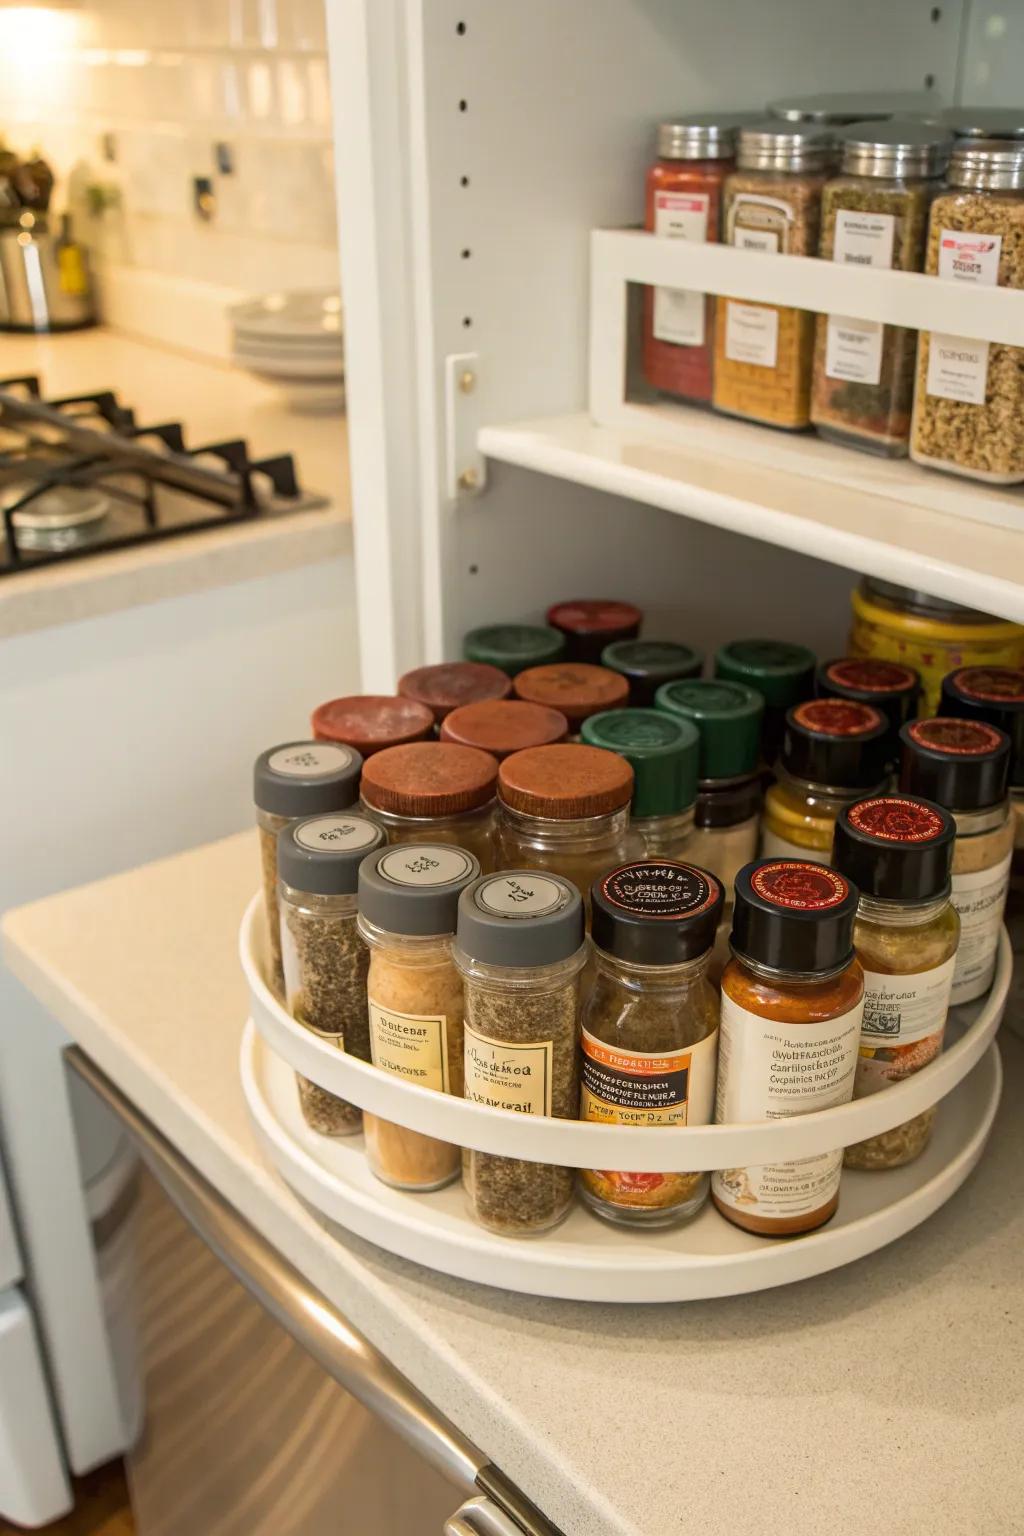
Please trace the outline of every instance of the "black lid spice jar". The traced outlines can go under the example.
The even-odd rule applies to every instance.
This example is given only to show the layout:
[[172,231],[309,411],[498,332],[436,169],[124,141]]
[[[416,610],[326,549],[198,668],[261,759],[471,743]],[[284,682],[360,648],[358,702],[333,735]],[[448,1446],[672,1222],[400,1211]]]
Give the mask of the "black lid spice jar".
[[842,807],[881,787],[885,778],[890,730],[887,718],[876,707],[843,699],[826,697],[794,706],[787,715],[782,751],[777,769],[778,781],[767,790],[763,821],[762,854],[773,857],[799,857],[827,864],[830,858],[835,820]]
[[720,647],[715,655],[714,676],[744,684],[759,693],[764,701],[764,713],[762,721],[762,757],[765,764],[773,766],[782,742],[786,712],[793,705],[811,698],[814,693],[815,654],[805,646],[781,640],[756,638],[734,640]]
[[[859,887],[860,897],[854,931],[855,947],[864,972],[865,1004],[854,1097],[864,1097],[912,1075],[936,1057],[943,1045],[961,923],[949,897],[955,826],[952,816],[935,803],[907,795],[886,795],[861,800],[839,813],[831,864]],[[846,1149],[845,1166],[868,1170],[898,1167],[921,1155],[930,1138],[937,1110],[934,1105],[910,1120]]]
[[[718,997],[706,974],[724,900],[720,884],[711,874],[690,864],[668,860],[627,864],[596,880],[591,895],[596,974],[583,1014],[581,1120],[649,1128],[708,1124],[712,1116],[717,1054]],[[709,1180],[706,1172],[655,1173],[581,1170],[581,1195],[590,1209],[614,1224],[661,1228],[694,1216],[707,1199]]]
[[605,647],[612,642],[635,639],[639,633],[643,617],[642,611],[631,603],[615,600],[597,600],[583,599],[554,604],[547,612],[547,623],[565,637],[565,660],[598,664]]
[[881,711],[889,721],[891,737],[890,748],[892,766],[897,766],[899,757],[898,730],[918,713],[921,685],[918,673],[911,667],[888,660],[868,657],[846,657],[822,663],[817,672],[817,692],[820,697],[846,698],[855,702],[868,704]]
[[1014,824],[1014,862],[1024,874],[1024,669],[992,666],[962,667],[949,674],[942,682],[941,713],[947,716],[981,720],[1006,732],[1011,742],[1009,777],[1011,808]]
[[605,647],[600,656],[601,665],[624,675],[629,685],[629,701],[635,707],[653,707],[657,688],[676,679],[700,677],[703,668],[703,654],[688,645],[672,641],[637,639],[613,642]]
[[[796,1116],[844,1104],[853,1096],[864,1007],[864,978],[852,944],[858,892],[843,874],[809,861],[775,859],[748,864],[737,876],[730,959],[722,977],[721,1042],[715,1116],[717,1123],[752,1122]],[[770,1236],[798,1235],[821,1227],[837,1210],[843,1153],[841,1149],[786,1163],[719,1170],[712,1175],[712,1197],[721,1214],[744,1230]]]
[[648,857],[660,860],[681,858],[687,855],[694,828],[694,809],[697,796],[698,734],[692,722],[672,718],[658,710],[638,708],[608,711],[588,718],[581,733],[584,743],[619,753],[634,771],[634,789],[630,815],[631,827],[643,839]]

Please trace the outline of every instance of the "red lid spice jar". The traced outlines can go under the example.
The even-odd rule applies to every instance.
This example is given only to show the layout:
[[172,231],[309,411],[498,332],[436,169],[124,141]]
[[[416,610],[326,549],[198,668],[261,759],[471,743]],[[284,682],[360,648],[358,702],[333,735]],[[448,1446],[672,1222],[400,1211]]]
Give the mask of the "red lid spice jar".
[[[859,893],[838,871],[803,860],[769,860],[748,865],[737,876],[730,958],[722,977],[719,1068],[715,1117],[717,1123],[754,1122],[791,1117],[845,1104],[853,1096],[864,1008],[864,980],[852,941]],[[774,1237],[810,1232],[827,1222],[837,1209],[843,1154],[840,1148],[788,1163],[723,1169],[712,1174],[712,1197],[721,1214],[744,1230]]]
[[460,846],[475,856],[486,873],[493,867],[493,815],[498,764],[490,754],[468,747],[438,742],[421,742],[395,747],[376,754],[364,768],[361,784],[361,802],[370,816],[386,830],[390,844],[441,842]]
[[566,740],[569,730],[566,717],[558,710],[520,700],[503,698],[463,705],[449,714],[441,725],[440,740],[477,748],[489,752],[499,760],[530,747],[554,744]]
[[555,604],[547,612],[547,624],[565,636],[565,660],[598,664],[605,646],[614,642],[637,638],[643,617],[641,610],[629,603],[617,600],[577,600]]
[[888,719],[875,707],[842,699],[816,699],[795,706],[788,711],[780,761],[777,766],[778,781],[767,790],[762,827],[762,854],[773,857],[800,857],[823,863],[829,862],[836,816],[843,807],[881,788],[885,777],[890,735]]
[[478,701],[506,699],[511,691],[511,682],[506,673],[493,665],[468,661],[458,661],[420,667],[404,674],[398,682],[398,695],[418,702],[430,709],[438,726],[457,707]]
[[315,740],[334,742],[355,747],[364,758],[385,748],[429,738],[434,731],[434,715],[426,706],[411,699],[379,695],[358,695],[339,698],[323,703],[314,710],[310,721]]
[[513,684],[516,696],[525,701],[558,710],[567,719],[571,733],[578,733],[585,719],[599,712],[624,706],[628,699],[629,689],[627,680],[623,676],[604,667],[578,662],[561,662],[544,666],[531,668],[517,675]]

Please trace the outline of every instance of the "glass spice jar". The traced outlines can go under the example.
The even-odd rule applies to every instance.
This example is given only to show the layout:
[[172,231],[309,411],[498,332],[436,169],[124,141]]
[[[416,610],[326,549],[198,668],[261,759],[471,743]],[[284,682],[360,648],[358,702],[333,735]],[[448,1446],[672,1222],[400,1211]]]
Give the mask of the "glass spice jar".
[[361,695],[344,697],[326,702],[315,709],[311,719],[313,734],[317,740],[349,745],[357,749],[364,759],[377,752],[401,744],[428,739],[435,733],[433,712],[414,700],[382,695]]
[[[733,115],[701,114],[661,123],[657,137],[657,158],[646,173],[645,228],[661,238],[677,238],[699,243],[720,241],[723,182],[734,166],[737,124]],[[704,293],[661,286],[643,289],[643,373],[650,386],[660,392],[697,403],[711,403],[715,300]]]
[[759,693],[764,701],[761,751],[763,764],[773,765],[782,743],[786,713],[791,706],[811,698],[814,693],[814,679],[817,657],[804,645],[773,639],[740,639],[726,643],[716,651],[714,667],[715,677],[743,684]]
[[516,675],[513,685],[516,696],[523,700],[556,709],[566,717],[572,734],[577,737],[584,721],[589,715],[623,706],[628,700],[628,684],[620,674],[600,666],[579,662],[562,662],[546,666],[531,668]]
[[404,674],[398,681],[398,695],[415,701],[431,710],[436,724],[440,726],[447,715],[457,707],[478,701],[506,699],[511,692],[511,683],[506,673],[492,664],[462,661],[420,667]]
[[[360,866],[358,888],[358,927],[371,952],[367,986],[371,1057],[375,1067],[434,1091],[463,1096],[463,983],[451,955],[460,894],[481,875],[473,854],[453,846],[424,843],[389,848],[369,855]],[[459,1175],[461,1148],[364,1112],[363,1118],[367,1157],[373,1174],[394,1188],[421,1192],[441,1188]]]
[[[723,903],[722,889],[713,876],[691,864],[668,860],[624,865],[594,882],[591,895],[596,973],[583,1013],[581,1120],[650,1128],[708,1124],[712,1117],[717,1054],[719,999],[706,974]],[[674,1225],[694,1216],[707,1199],[709,1181],[707,1172],[650,1173],[584,1169],[580,1171],[580,1194],[589,1208],[615,1225],[655,1227]]]
[[558,661],[565,652],[565,637],[558,631],[548,626],[502,623],[485,626],[469,631],[463,638],[463,652],[467,660],[493,665],[512,677],[525,669]]
[[255,763],[253,792],[259,835],[263,895],[270,970],[267,981],[279,999],[284,997],[284,979],[280,943],[280,925],[277,894],[278,835],[286,826],[313,814],[346,810],[357,802],[363,759],[353,748],[302,740],[272,747],[260,754]]
[[[952,142],[946,130],[928,124],[897,120],[881,123],[851,125],[840,132],[841,174],[824,185],[819,256],[838,263],[919,273],[923,267],[929,208],[948,160]],[[905,328],[845,316],[817,315],[810,419],[822,437],[884,456],[901,457],[908,453],[918,333]]]
[[958,139],[1024,139],[1024,109],[1017,107],[958,107],[941,110],[938,120]]
[[[574,885],[559,877],[517,870],[484,877],[461,894],[454,960],[463,978],[465,992],[464,1097],[473,1101],[527,1115],[576,1119],[579,1099],[578,1030],[580,975],[586,959],[583,901]],[[471,1215],[488,1230],[512,1237],[548,1230],[564,1218],[573,1202],[574,1171],[570,1168],[465,1149],[463,1153],[463,1183]]]
[[[852,944],[858,892],[843,875],[823,865],[797,860],[767,860],[747,866],[737,877],[730,960],[722,977],[720,1052],[715,1117],[717,1123],[754,1122],[804,1114],[844,1104],[853,1096],[864,1007],[864,978]],[[787,1163],[723,1169],[712,1174],[712,1199],[723,1216],[746,1231],[769,1236],[790,1236],[813,1231],[831,1218],[838,1206],[843,1150],[837,1149]]]
[[565,661],[599,664],[603,648],[612,642],[636,639],[643,619],[642,611],[632,604],[617,600],[577,600],[553,605],[547,612],[547,623],[565,637]]
[[630,764],[635,775],[630,817],[632,830],[642,838],[648,859],[660,860],[685,858],[694,833],[694,809],[697,796],[698,732],[690,721],[673,718],[655,709],[624,709],[591,716],[583,725],[582,740],[587,744],[618,753]]
[[924,92],[862,92],[838,93],[830,92],[781,98],[770,103],[766,109],[770,117],[796,123],[812,123],[822,126],[838,126],[914,115],[931,109],[931,102]]
[[[293,1017],[312,1033],[365,1062],[371,1060],[366,991],[369,954],[357,927],[357,891],[359,866],[364,857],[384,843],[384,833],[375,823],[359,815],[333,815],[314,816],[284,828],[278,840],[280,939],[283,961],[286,1006]],[[363,1113],[355,1106],[296,1073],[300,1105],[305,1122],[316,1132],[333,1137],[359,1131]]]
[[787,716],[787,725],[775,783],[766,792],[762,828],[762,854],[767,857],[797,857],[825,864],[829,863],[836,817],[844,806],[883,788],[889,744],[888,720],[874,707],[843,699],[817,699],[792,707]]
[[[828,173],[833,139],[818,127],[770,122],[740,130],[736,171],[726,179],[724,191],[724,242],[750,251],[814,256],[818,246],[821,192]],[[807,310],[718,298],[716,308],[713,404],[718,411],[795,431],[809,426],[815,316]]]
[[566,740],[569,733],[568,723],[561,711],[516,699],[499,699],[464,705],[447,715],[440,729],[440,740],[486,751],[499,761],[515,752],[529,747],[554,744]]
[[1013,875],[1024,875],[1024,669],[999,667],[964,667],[948,675],[942,683],[941,713],[946,716],[981,720],[1004,731],[1010,739],[1010,760],[1008,773],[1011,811],[1014,827]]
[[[831,862],[861,892],[853,939],[864,972],[865,1004],[854,1097],[861,1098],[908,1078],[934,1059],[942,1049],[960,931],[959,917],[950,902],[950,876],[956,825],[947,811],[928,801],[910,796],[888,795],[860,801],[840,812]],[[845,1149],[845,1166],[868,1171],[902,1166],[921,1155],[931,1136],[937,1108],[933,1105],[910,1120]]]
[[629,684],[629,702],[634,707],[653,708],[657,689],[664,684],[677,679],[699,677],[703,669],[704,654],[687,645],[671,641],[645,640],[617,641],[605,647],[600,659],[603,666],[622,674]]
[[364,767],[360,798],[367,813],[384,827],[390,843],[447,842],[466,848],[487,871],[494,866],[493,835],[497,763],[490,754],[468,747],[438,742],[422,742],[389,749],[376,754]]
[[952,904],[959,914],[961,926],[951,997],[954,1006],[973,1001],[989,989],[993,979],[1012,862],[1014,829],[1007,792],[1010,740],[1004,732],[982,721],[936,717],[909,723],[902,730],[901,790],[934,801],[954,814],[957,833],[952,866]]
[[871,705],[885,715],[889,723],[889,746],[888,765],[894,772],[899,766],[899,732],[903,725],[917,714],[920,697],[920,678],[913,668],[892,662],[868,658],[850,657],[822,663],[817,672],[816,683],[818,696],[841,698]]

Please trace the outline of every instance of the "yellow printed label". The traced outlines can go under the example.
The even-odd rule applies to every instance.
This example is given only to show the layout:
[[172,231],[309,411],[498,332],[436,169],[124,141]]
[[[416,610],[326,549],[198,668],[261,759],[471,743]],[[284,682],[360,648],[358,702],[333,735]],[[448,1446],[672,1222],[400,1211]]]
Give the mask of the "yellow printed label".
[[371,999],[368,1004],[371,1056],[374,1066],[422,1086],[445,1092],[449,1091],[448,1056],[446,1046],[446,1015],[414,1016],[382,1008]]
[[495,1108],[510,1110],[527,1115],[550,1116],[552,1111],[552,1079],[553,1041],[514,1043],[493,1040],[475,1031],[466,1024],[464,1041],[465,1098]]

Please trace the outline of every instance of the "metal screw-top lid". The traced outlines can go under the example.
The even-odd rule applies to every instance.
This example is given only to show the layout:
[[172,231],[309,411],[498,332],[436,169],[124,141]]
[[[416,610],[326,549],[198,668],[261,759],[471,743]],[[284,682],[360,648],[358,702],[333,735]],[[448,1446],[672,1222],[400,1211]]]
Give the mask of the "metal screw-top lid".
[[941,806],[915,796],[883,795],[865,799],[843,808],[836,822],[830,865],[856,884],[863,896],[910,905],[928,903],[948,894],[956,830],[954,818]]
[[686,160],[715,159],[731,159],[735,153],[737,133],[740,127],[755,120],[755,113],[698,113],[682,115],[659,125],[657,136],[657,151],[660,158]]
[[743,683],[757,691],[768,706],[783,709],[812,695],[816,656],[804,645],[771,639],[739,639],[721,646],[715,654],[715,676]]
[[939,119],[957,139],[1024,139],[1024,107],[956,107],[943,110],[939,115]]
[[995,139],[962,139],[954,145],[947,176],[948,183],[953,187],[982,190],[1024,190],[1024,143]]
[[781,757],[782,766],[795,778],[818,785],[840,789],[876,789],[885,777],[891,727],[887,718],[873,706],[839,698],[827,698],[808,701],[794,706],[787,712]]
[[955,812],[967,812],[986,809],[999,804],[1006,796],[1011,743],[1005,732],[981,720],[935,717],[910,722],[899,732],[902,745],[900,789],[923,796]]
[[703,668],[703,654],[688,645],[672,641],[636,639],[617,641],[605,646],[601,656],[601,664],[623,675],[629,683],[631,704],[648,708],[653,705],[655,692],[661,684],[683,678],[699,677]]
[[759,692],[743,684],[724,679],[694,679],[662,685],[655,696],[658,709],[695,724],[699,735],[699,777],[701,781],[737,778],[754,773],[758,762],[764,701]]
[[474,629],[466,634],[463,641],[464,656],[469,660],[493,665],[513,677],[523,669],[556,661],[565,653],[565,636],[551,626],[501,623]]
[[595,881],[591,889],[592,935],[595,945],[605,953],[632,964],[658,966],[684,964],[705,954],[713,946],[724,903],[723,887],[714,875],[694,865],[670,860],[636,862],[621,866]]
[[947,675],[942,682],[942,714],[949,716],[982,720],[1006,732],[1011,741],[1010,784],[1024,787],[1024,669],[993,666],[974,666],[961,668]]
[[891,118],[903,114],[913,114],[930,111],[934,101],[922,92],[852,92],[848,93],[821,93],[780,99],[768,104],[767,111],[770,117],[795,122],[839,125]]
[[367,854],[385,844],[385,834],[379,826],[364,816],[331,814],[310,817],[283,829],[278,836],[277,855],[279,876],[285,885],[301,892],[323,895],[354,895],[357,890],[360,865]]
[[738,956],[777,971],[792,974],[829,974],[845,967],[853,958],[853,929],[859,897],[857,887],[838,871],[817,863],[792,859],[756,861],[741,868],[736,879],[731,947]]
[[691,722],[673,717],[654,709],[625,708],[595,714],[584,722],[581,732],[582,742],[616,752],[632,766],[635,778],[631,815],[635,818],[678,814],[694,805],[697,795],[699,737],[697,729]]
[[258,809],[275,815],[301,817],[326,812],[342,810],[356,803],[364,758],[353,748],[338,744],[304,740],[277,745],[261,753],[254,764],[254,802]]
[[737,147],[737,163],[740,169],[794,172],[826,169],[834,150],[834,139],[830,131],[809,123],[792,123],[775,120],[766,120],[756,125],[741,129]]
[[952,147],[950,130],[931,124],[902,120],[856,122],[842,129],[838,135],[841,151],[841,169],[844,173],[868,177],[892,178],[901,177],[932,177],[940,175],[948,164]]
[[358,872],[359,914],[375,927],[391,933],[415,937],[453,935],[456,929],[459,899],[463,891],[480,876],[479,862],[472,854],[459,847],[442,844],[410,843],[375,851],[363,859]]
[[528,870],[513,870],[484,876],[463,891],[458,905],[457,946],[467,958],[487,964],[526,969],[554,964],[572,957],[584,942],[585,926],[583,902],[575,886],[560,876]]

